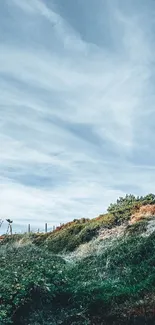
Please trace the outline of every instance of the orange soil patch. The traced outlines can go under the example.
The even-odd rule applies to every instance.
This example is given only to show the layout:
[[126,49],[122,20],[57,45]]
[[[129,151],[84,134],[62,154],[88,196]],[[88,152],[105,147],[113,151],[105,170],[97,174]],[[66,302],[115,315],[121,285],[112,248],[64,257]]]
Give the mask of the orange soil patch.
[[141,220],[146,219],[151,217],[155,217],[155,204],[151,205],[147,205],[140,207],[139,211],[132,215],[129,223],[132,224],[133,224]]

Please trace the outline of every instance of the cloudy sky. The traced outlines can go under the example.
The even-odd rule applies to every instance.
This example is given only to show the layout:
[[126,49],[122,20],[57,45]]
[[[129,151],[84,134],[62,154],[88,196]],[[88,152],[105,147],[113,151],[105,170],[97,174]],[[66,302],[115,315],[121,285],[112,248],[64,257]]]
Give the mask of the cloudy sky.
[[80,217],[93,217],[104,212],[109,204],[127,193],[142,195],[155,192],[155,28],[155,0],[0,0],[0,218],[10,218],[14,220],[14,230],[23,231],[30,222],[34,229],[42,228],[45,221],[51,226]]

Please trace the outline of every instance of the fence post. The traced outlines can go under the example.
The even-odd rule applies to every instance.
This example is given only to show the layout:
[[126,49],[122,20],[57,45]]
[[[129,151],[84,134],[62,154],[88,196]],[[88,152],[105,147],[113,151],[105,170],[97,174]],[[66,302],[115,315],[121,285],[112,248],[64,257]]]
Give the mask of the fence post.
[[30,225],[29,223],[28,225],[28,232],[29,234],[31,230]]
[[47,233],[47,223],[45,223],[45,233]]
[[10,223],[10,234],[12,237],[12,225]]

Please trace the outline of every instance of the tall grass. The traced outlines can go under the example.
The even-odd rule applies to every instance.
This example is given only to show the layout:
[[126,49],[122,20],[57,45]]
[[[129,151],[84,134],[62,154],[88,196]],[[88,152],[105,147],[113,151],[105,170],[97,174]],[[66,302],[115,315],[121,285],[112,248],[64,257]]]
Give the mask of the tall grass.
[[[15,243],[3,245],[0,248],[0,324],[5,325],[9,324],[18,325],[82,324],[98,324],[118,325],[122,324],[151,325],[155,322],[154,307],[155,309],[155,233],[147,237],[135,236],[125,236],[108,243],[94,241],[94,245],[98,245],[98,250],[93,253],[86,256],[81,254],[81,258],[76,259],[76,253],[71,259],[65,259],[42,248],[37,247],[29,242],[18,245]],[[99,249],[100,245],[103,249]]]

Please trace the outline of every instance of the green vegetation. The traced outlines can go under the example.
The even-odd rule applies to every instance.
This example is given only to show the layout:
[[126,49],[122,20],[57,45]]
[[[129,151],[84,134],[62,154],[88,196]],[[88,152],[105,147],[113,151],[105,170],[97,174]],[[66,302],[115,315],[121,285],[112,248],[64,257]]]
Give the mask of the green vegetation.
[[[103,324],[132,324],[134,318],[134,324],[153,324],[154,319],[153,310],[155,302],[155,233],[150,236],[145,238],[135,237],[126,237],[116,241],[114,245],[105,248],[101,254],[84,258],[79,261],[67,262],[62,258],[52,254],[31,244],[22,246],[12,245],[1,246],[0,251],[0,258],[1,262],[0,273],[0,324],[28,325],[47,324]],[[139,316],[135,315],[135,310],[139,309]],[[147,319],[147,323],[143,321]]]
[[136,223],[132,225],[129,225],[126,229],[126,233],[130,234],[131,235],[136,235],[141,234],[146,232],[147,230],[148,221],[147,220],[143,220],[141,221]]
[[[55,325],[59,324],[66,325],[145,325],[155,325],[155,231],[147,235],[147,219],[130,225],[126,225],[124,234],[119,237],[113,235],[105,239],[99,236],[99,232],[115,230],[117,225],[115,212],[111,210],[112,212],[91,220],[86,219],[76,220],[61,227],[52,233],[7,236],[0,244],[0,325]],[[88,249],[90,242],[97,249],[82,254],[83,249]],[[78,259],[77,254],[76,247],[81,248],[81,255]],[[122,206],[128,203],[129,197],[123,200]],[[121,199],[112,207],[120,206]],[[128,212],[121,219],[126,221]],[[148,202],[148,195],[143,202]],[[154,201],[152,196],[149,204]]]
[[78,246],[87,242],[88,242],[98,234],[99,229],[103,228],[101,227],[112,228],[113,225],[114,227],[114,216],[110,215],[107,215],[101,216],[96,219],[88,220],[85,222],[81,222],[81,220],[70,223],[59,229],[53,233],[49,234],[49,235],[46,240],[47,241],[43,241],[44,235],[42,236],[36,236],[36,238],[34,238],[33,242],[38,245],[42,244],[52,252],[55,253],[62,253],[62,251],[66,252],[70,251],[74,251]]
[[[116,203],[112,204],[108,208],[108,213],[100,216],[91,220],[83,218],[79,220],[75,219],[75,220],[59,227],[53,232],[45,234],[32,234],[30,235],[32,242],[36,245],[47,249],[56,254],[64,252],[70,252],[75,250],[80,245],[88,242],[98,235],[99,230],[107,228],[109,229],[117,225],[123,224],[128,221],[131,215],[137,211],[143,205],[151,204],[155,204],[155,194],[150,194],[144,197],[136,197],[132,195],[126,195],[125,198],[119,198]],[[9,240],[13,241],[22,238],[22,235],[15,235]],[[7,237],[4,243],[8,241]]]
[[130,216],[142,206],[142,205],[155,204],[155,195],[153,194],[149,194],[143,197],[144,196],[138,197],[140,196],[136,197],[135,196],[130,194],[131,195],[126,195],[125,198],[121,197],[118,199],[116,203],[112,204],[108,207],[108,212],[115,216],[116,223],[120,224],[121,223],[127,220],[129,220]]
[[76,220],[60,227],[56,231],[52,233],[47,234],[46,241],[44,235],[37,235],[33,238],[33,242],[38,245],[42,245],[47,248],[54,253],[59,253],[73,251],[80,245],[88,242],[98,235],[98,231],[103,228],[107,228],[109,229],[117,225],[122,224],[127,221],[128,221],[131,215],[138,210],[140,206],[150,204],[155,204],[155,194],[150,194],[144,197],[136,197],[132,195],[126,195],[125,198],[119,198],[116,203],[112,204],[108,207],[108,213],[100,216],[91,220],[87,219]]

